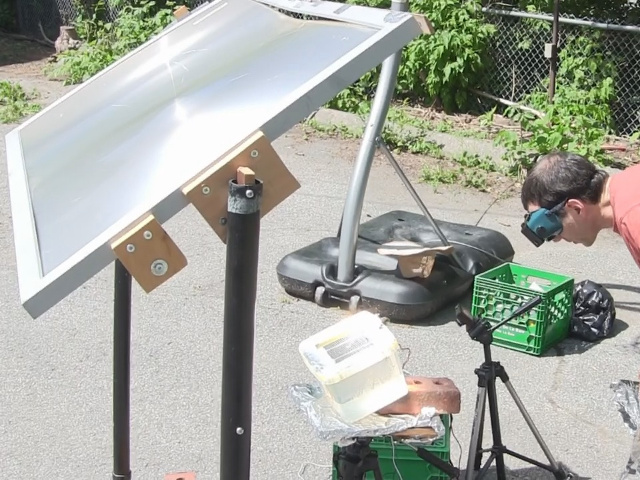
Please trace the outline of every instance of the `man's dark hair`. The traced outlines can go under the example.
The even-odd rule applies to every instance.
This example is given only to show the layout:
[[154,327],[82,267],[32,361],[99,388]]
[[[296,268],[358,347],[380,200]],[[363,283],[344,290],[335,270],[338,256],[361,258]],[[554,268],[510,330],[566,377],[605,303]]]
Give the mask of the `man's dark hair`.
[[566,152],[553,152],[540,157],[528,174],[524,182],[521,193],[521,200],[525,210],[531,204],[535,204],[541,207],[549,209],[568,199],[577,199],[590,203],[596,203],[600,200],[608,174],[603,170],[599,169],[587,159],[577,154]]

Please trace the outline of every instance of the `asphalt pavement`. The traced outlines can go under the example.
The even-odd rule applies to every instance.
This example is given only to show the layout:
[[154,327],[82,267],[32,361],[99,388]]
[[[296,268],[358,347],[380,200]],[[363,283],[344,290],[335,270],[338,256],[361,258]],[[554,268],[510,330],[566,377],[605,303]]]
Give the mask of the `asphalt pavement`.
[[[5,478],[44,480],[75,478],[91,480],[112,478],[112,326],[113,266],[109,266],[39,319],[32,320],[19,304],[4,145],[0,144],[0,275],[2,279],[0,329],[0,470]],[[189,260],[188,268],[148,296],[134,283],[132,350],[131,459],[134,479],[162,479],[167,472],[195,471],[199,480],[219,478],[219,443],[225,247],[197,213],[189,207],[165,225]],[[605,232],[591,249],[564,244],[535,248],[518,232],[523,212],[517,197],[495,203],[479,224],[504,233],[513,242],[518,263],[603,283],[616,298],[618,313],[614,335],[596,345],[568,339],[540,358],[494,347],[494,355],[508,370],[513,384],[555,457],[584,479],[611,480],[619,477],[629,456],[632,437],[615,408],[610,384],[620,379],[636,379],[640,368],[640,274],[619,237]],[[299,342],[343,317],[346,313],[287,297],[276,279],[276,265],[285,254],[337,232],[355,152],[345,142],[329,139],[305,139],[297,129],[275,141],[275,146],[301,184],[301,189],[263,219],[261,232],[254,377],[255,381],[252,447],[252,479],[329,479],[332,445],[318,438],[288,396],[290,385],[312,380],[298,353]],[[412,352],[406,369],[417,375],[449,377],[462,392],[462,412],[454,417],[452,459],[464,469],[476,395],[475,368],[482,362],[482,350],[454,321],[451,307],[421,325],[389,325],[403,346]],[[490,196],[460,189],[439,189],[417,184],[418,191],[436,219],[475,224],[491,201]],[[389,164],[377,162],[370,176],[362,220],[396,209],[420,212]],[[510,449],[545,460],[506,389],[498,388],[504,442]],[[511,478],[538,480],[554,477],[508,458]]]

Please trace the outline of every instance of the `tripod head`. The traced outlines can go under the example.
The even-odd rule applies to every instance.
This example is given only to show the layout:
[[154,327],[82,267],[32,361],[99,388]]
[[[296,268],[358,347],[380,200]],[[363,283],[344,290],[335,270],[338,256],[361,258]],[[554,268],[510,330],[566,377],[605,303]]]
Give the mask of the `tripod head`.
[[465,326],[468,333],[471,338],[485,345],[491,344],[493,339],[492,333],[499,328],[510,321],[526,313],[541,303],[542,299],[539,294],[518,307],[514,313],[494,326],[492,327],[488,321],[482,318],[472,316],[469,311],[463,308],[459,305],[456,306],[456,321],[459,326]]

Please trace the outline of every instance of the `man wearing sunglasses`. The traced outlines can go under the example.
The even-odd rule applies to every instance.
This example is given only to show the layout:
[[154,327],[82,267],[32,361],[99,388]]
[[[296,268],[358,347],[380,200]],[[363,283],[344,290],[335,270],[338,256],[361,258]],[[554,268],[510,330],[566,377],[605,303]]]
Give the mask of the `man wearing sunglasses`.
[[562,240],[590,247],[602,230],[611,229],[623,239],[636,264],[640,267],[640,164],[610,175],[580,155],[564,152],[554,152],[541,157],[529,172],[522,187],[521,196],[522,203],[527,212],[522,228],[522,233],[537,247],[548,241],[557,241]]

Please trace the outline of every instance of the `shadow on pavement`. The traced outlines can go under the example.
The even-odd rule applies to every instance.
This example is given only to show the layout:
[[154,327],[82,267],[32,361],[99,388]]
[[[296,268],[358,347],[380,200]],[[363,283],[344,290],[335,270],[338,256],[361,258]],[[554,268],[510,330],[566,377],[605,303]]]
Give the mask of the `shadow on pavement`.
[[616,318],[612,331],[609,337],[595,342],[590,342],[571,337],[568,337],[550,349],[542,355],[543,357],[556,356],[564,356],[577,354],[581,354],[593,348],[597,348],[599,344],[606,342],[624,331],[628,328],[628,324],[618,318]]
[[[506,471],[506,475],[509,480],[555,480],[555,477],[552,473],[536,467],[530,467],[519,469],[509,469],[507,466]],[[582,476],[578,474],[564,464],[565,469],[573,474],[572,480],[596,480],[588,476]],[[492,466],[488,471],[486,475],[482,477],[482,480],[497,480],[496,468]],[[458,480],[463,480],[465,475],[464,470],[462,470]]]
[[[624,310],[637,313],[640,312],[640,301],[636,302],[615,301],[615,305],[617,309]],[[602,284],[606,289],[611,290],[620,290],[634,293],[639,295],[640,300],[640,287],[626,285],[616,284]]]
[[17,39],[5,33],[0,32],[0,67],[9,65],[13,65],[33,62],[46,59],[52,56],[55,52],[54,46],[46,47],[34,41],[27,39]]

